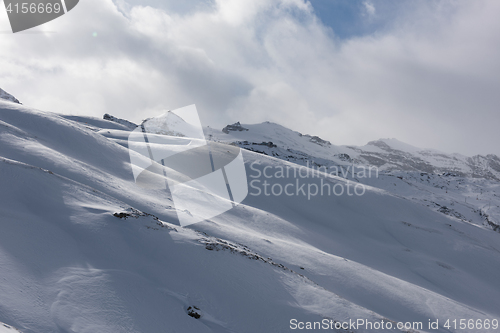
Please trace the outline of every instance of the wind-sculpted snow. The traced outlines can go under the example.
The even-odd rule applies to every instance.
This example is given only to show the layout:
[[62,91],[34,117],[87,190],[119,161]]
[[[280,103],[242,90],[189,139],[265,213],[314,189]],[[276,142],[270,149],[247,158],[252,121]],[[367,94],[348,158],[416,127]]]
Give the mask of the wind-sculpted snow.
[[[301,167],[315,158],[337,165],[350,166],[359,156],[347,149],[318,143],[272,123],[256,137],[256,126],[244,125],[249,131],[239,131],[237,141],[274,144],[254,146],[270,156],[243,150],[248,183],[255,180],[246,199],[228,212],[186,228],[180,227],[167,190],[141,188],[134,183],[126,139],[130,131],[120,124],[92,118],[63,116],[35,110],[6,101],[0,104],[0,321],[23,332],[289,332],[291,319],[303,322],[344,322],[361,319],[377,322],[422,322],[424,327],[414,331],[459,332],[442,327],[446,319],[491,320],[500,316],[500,239],[498,233],[483,225],[478,207],[492,222],[496,217],[493,201],[488,209],[485,198],[496,199],[497,189],[491,180],[403,171],[392,171],[362,180],[366,187],[363,195],[317,195],[306,197],[296,187],[291,195],[265,195],[263,181],[282,189],[289,184],[310,187],[323,185],[344,187],[360,184],[351,173],[341,177]],[[302,153],[302,160],[272,155],[285,151]],[[438,330],[427,330],[428,319],[440,321]],[[275,177],[281,168],[289,169],[291,177]],[[370,332],[374,330],[361,327],[343,331]],[[220,135],[213,130],[211,134],[214,140],[224,141]],[[174,134],[182,134],[182,128],[176,126]],[[255,187],[263,190],[258,196]]]
[[[193,332],[279,332],[281,327],[287,327],[290,317],[298,318],[305,315],[314,320],[321,320],[322,313],[304,311],[310,302],[296,295],[297,291],[304,288],[315,293],[318,301],[331,303],[336,306],[328,308],[336,319],[344,319],[354,314],[376,320],[382,318],[347,302],[278,264],[272,265],[263,261],[250,260],[238,253],[207,251],[206,245],[223,242],[200,233],[164,222],[149,214],[127,208],[125,204],[90,188],[37,168],[14,162],[2,163],[2,187],[12,186],[8,194],[4,190],[1,195],[3,215],[0,236],[1,294],[0,304],[2,320],[26,332],[159,332],[170,331]],[[195,306],[202,311],[202,317],[197,320],[187,314],[188,306]]]

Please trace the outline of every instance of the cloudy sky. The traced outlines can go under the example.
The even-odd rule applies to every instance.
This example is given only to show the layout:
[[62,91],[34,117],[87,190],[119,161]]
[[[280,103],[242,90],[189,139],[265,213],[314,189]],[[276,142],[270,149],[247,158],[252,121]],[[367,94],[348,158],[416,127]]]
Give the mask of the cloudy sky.
[[416,146],[470,155],[500,152],[500,1],[437,0],[182,0],[82,0],[75,9],[58,19],[23,33],[12,34],[3,3],[0,8],[0,87],[14,95],[25,104],[39,109],[69,114],[82,114],[100,117],[106,113],[136,121],[190,104],[196,104],[204,124],[219,128],[236,121],[247,123],[273,121],[303,133],[318,135],[336,144],[362,144],[380,138],[396,138]]

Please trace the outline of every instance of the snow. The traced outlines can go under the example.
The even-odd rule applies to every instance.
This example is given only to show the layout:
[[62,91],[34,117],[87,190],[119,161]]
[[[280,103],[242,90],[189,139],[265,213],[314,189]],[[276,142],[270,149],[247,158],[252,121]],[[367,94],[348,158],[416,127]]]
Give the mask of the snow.
[[104,120],[106,120],[118,123],[125,126],[127,128],[132,130],[136,128],[137,126],[137,125],[127,120],[114,117],[114,116],[107,114],[106,113],[103,117]]
[[0,99],[2,99],[16,103],[20,104],[19,100],[18,100],[13,96],[2,89],[0,87]]
[[0,333],[14,333],[19,332],[18,330],[11,326],[4,323],[0,322]]
[[[205,128],[207,138],[211,136],[212,140],[229,143],[236,143],[241,147],[304,165],[307,160],[315,162],[320,165],[328,166],[333,165],[349,165],[353,163],[364,166],[375,165],[382,171],[400,170],[439,173],[452,172],[471,177],[485,177],[491,179],[500,180],[500,158],[494,155],[482,156],[478,155],[470,157],[458,154],[449,154],[432,149],[422,149],[402,142],[396,139],[382,139],[370,142],[364,146],[339,146],[332,144],[319,144],[314,142],[313,136],[300,133],[270,122],[258,124],[241,124],[249,131],[231,131],[227,134],[221,131],[210,128]],[[272,142],[278,147],[270,148],[262,146],[262,142]],[[348,155],[349,159],[341,158]]]
[[391,139],[382,139],[372,142],[371,142],[366,145],[374,145],[377,143],[383,143],[385,144],[392,149],[397,150],[399,150],[405,152],[416,153],[423,150],[424,149],[418,148],[398,140],[394,138],[389,138]]
[[[345,185],[363,181],[367,186],[363,196],[302,196],[248,195],[244,201],[226,213],[186,228],[180,227],[170,194],[164,189],[146,189],[135,185],[127,145],[129,130],[121,124],[93,118],[63,116],[0,100],[0,296],[0,320],[25,333],[42,332],[290,332],[290,319],[313,322],[328,319],[339,321],[354,319],[424,322],[424,332],[429,319],[443,321],[456,318],[491,319],[500,317],[500,256],[500,237],[475,210],[480,209],[495,219],[499,200],[498,182],[491,179],[430,174],[429,179],[416,171],[395,170],[384,173],[378,178],[362,179],[319,176],[304,178],[250,178],[282,186],[298,180],[307,186],[327,183]],[[307,136],[272,123],[242,126],[250,130],[226,133],[210,128],[205,129],[208,140],[228,142],[272,142],[277,146],[250,145],[272,156],[242,150],[248,176],[286,166],[295,170],[312,159],[333,165],[351,165],[338,156],[344,152],[361,161],[363,153],[353,148],[315,143]],[[170,134],[187,136],[191,128],[180,117]],[[438,211],[443,206],[452,208],[465,219]],[[188,315],[188,307],[199,307],[200,319]],[[391,149],[404,148],[406,153],[418,154],[390,141]],[[295,156],[286,162],[286,155],[272,157],[273,152]],[[441,326],[436,332],[449,332]],[[357,332],[371,332],[361,327]]]
[[137,125],[122,119],[117,118],[112,116],[103,119],[92,117],[80,116],[64,115],[60,116],[64,118],[81,124],[85,126],[85,127],[94,131],[100,131],[105,129],[114,130],[130,131],[137,127]]
[[[205,140],[205,139],[199,119],[197,117],[197,113],[196,109],[193,105],[181,109],[175,110],[175,113],[171,111],[156,117],[146,119],[142,125],[148,133],[160,134],[165,135],[186,137]],[[188,118],[192,123],[187,120]]]

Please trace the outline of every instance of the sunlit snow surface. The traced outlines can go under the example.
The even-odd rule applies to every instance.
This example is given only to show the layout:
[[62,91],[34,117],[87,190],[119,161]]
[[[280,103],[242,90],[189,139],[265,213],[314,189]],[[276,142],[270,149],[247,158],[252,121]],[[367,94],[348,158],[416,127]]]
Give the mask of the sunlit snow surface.
[[[364,181],[370,185],[363,196],[317,196],[309,200],[300,196],[249,196],[232,210],[208,221],[181,228],[169,194],[165,189],[144,189],[135,184],[126,143],[130,129],[116,123],[86,117],[71,118],[34,110],[14,103],[0,102],[0,321],[25,332],[290,332],[290,320],[307,321],[362,319],[423,322],[425,332],[428,319],[438,319],[442,325],[448,319],[499,319],[500,312],[500,234],[491,229],[474,209],[486,205],[485,192],[491,200],[490,207],[498,205],[498,183],[492,180],[429,175],[429,179],[413,171],[389,171],[378,178]],[[238,132],[242,137],[213,130],[211,139],[221,141],[273,141],[279,149],[307,152],[313,157],[349,165],[337,155],[355,150],[342,146],[331,155],[318,155],[329,148],[308,141],[309,137],[289,135],[286,129],[278,126],[272,131],[255,124],[249,131]],[[248,175],[256,174],[254,168],[288,166],[296,169],[304,160],[285,160],[243,150]],[[356,181],[349,175],[346,179],[331,176],[329,181],[338,184]],[[201,318],[195,319],[187,314],[190,306],[200,308]],[[435,203],[460,213],[464,218],[441,212]],[[320,184],[320,178],[303,178],[306,184]],[[289,179],[271,179],[285,186]],[[448,332],[444,327],[431,332]]]

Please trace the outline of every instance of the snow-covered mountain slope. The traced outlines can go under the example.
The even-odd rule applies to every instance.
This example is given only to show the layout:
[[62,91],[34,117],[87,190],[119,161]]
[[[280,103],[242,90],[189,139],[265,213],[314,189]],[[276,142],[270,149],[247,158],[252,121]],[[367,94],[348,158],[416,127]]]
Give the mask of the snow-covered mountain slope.
[[500,231],[500,157],[493,155],[468,157],[458,154],[448,154],[429,149],[421,149],[407,144],[395,139],[384,139],[373,141],[362,147],[350,146],[336,146],[315,136],[304,135],[274,123],[267,122],[260,124],[249,125],[233,124],[219,131],[209,127],[205,129],[208,139],[235,144],[245,149],[321,170],[357,182],[384,189],[394,194],[417,202],[434,210],[475,224],[487,226],[493,230]]
[[2,89],[0,87],[0,99],[2,99],[16,103],[20,104],[19,100],[17,99],[13,96]]
[[434,210],[460,220],[488,227],[494,231],[500,232],[500,183],[494,180],[481,178],[464,177],[449,173],[438,174],[404,171],[393,171],[386,173],[380,173],[378,178],[360,179],[363,183],[385,189],[394,194],[419,203]]
[[[488,228],[435,211],[419,202],[388,192],[390,181],[380,181],[379,188],[367,186],[364,195],[305,195],[309,189],[338,186],[352,189],[355,181],[303,168],[299,164],[244,150],[245,165],[251,192],[245,200],[226,213],[186,228],[179,227],[170,194],[165,190],[140,188],[134,182],[126,142],[130,130],[117,123],[93,118],[60,116],[7,102],[0,103],[0,321],[26,332],[290,332],[292,318],[300,322],[366,320],[373,322],[422,322],[424,326],[413,331],[460,332],[443,327],[447,319],[494,320],[500,317],[500,236]],[[311,137],[285,137],[273,136],[273,144],[255,145],[267,149],[289,149],[280,145],[295,139],[294,150],[311,148],[311,155],[322,153],[329,145]],[[275,195],[271,190],[290,185],[294,195]],[[428,330],[428,319],[439,319],[440,329]],[[341,332],[370,332],[374,330],[363,326]],[[330,163],[344,162],[340,156],[326,159]],[[275,176],[281,170],[289,170],[288,177]],[[271,141],[263,131],[260,141]],[[393,332],[412,331],[407,329],[380,330]],[[212,139],[222,134],[211,131]]]
[[[91,188],[48,171],[9,160],[2,160],[2,187],[11,185],[12,190],[1,198],[4,205],[10,206],[9,211],[2,210],[1,254],[2,278],[0,304],[2,320],[28,332],[231,332],[280,331],[279,324],[304,314],[304,308],[310,305],[307,300],[295,299],[294,292],[309,291],[321,301],[334,304],[336,315],[347,317],[350,310],[357,315],[375,317],[367,311],[341,300],[334,294],[320,288],[303,276],[264,260],[250,260],[248,250],[187,229],[183,229],[130,209],[124,203]],[[201,318],[196,320],[188,315],[189,306],[198,308]],[[113,216],[114,212],[130,214],[126,219]],[[226,247],[229,251],[214,251]],[[256,318],[273,318],[265,321]],[[316,313],[311,318],[320,319]]]

